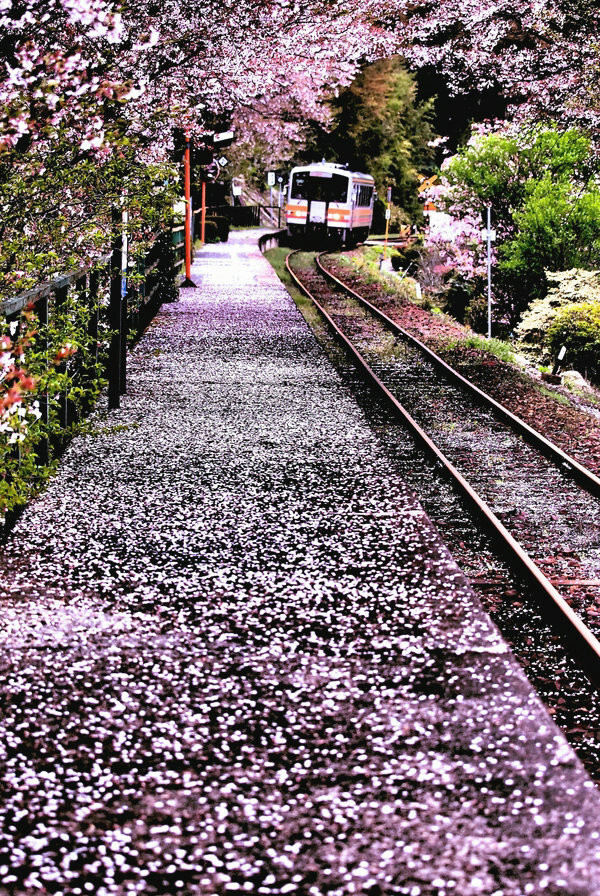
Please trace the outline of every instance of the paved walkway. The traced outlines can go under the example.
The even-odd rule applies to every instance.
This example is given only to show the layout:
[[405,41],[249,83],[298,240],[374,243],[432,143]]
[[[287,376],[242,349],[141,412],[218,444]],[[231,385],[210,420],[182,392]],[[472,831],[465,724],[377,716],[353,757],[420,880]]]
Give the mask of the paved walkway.
[[164,307],[131,358],[129,391],[120,411],[97,417],[94,433],[75,440],[48,492],[28,508],[2,556],[0,723],[0,894],[122,894],[402,894],[406,896],[594,896],[600,893],[600,798],[539,703],[418,506],[393,472],[357,407],[256,247],[257,233],[233,234],[229,243],[205,248],[193,267],[199,290],[182,290],[179,303]]

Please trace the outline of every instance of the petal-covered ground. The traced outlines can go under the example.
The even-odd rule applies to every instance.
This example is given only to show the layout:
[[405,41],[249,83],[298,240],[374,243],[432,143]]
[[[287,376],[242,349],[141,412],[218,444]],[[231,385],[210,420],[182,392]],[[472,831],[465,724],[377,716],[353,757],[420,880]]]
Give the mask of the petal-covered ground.
[[354,401],[318,347],[287,294],[256,249],[256,233],[234,233],[228,243],[204,249],[193,268],[198,290],[182,290],[179,303],[165,306],[131,357],[128,392],[119,411],[97,415],[94,433],[74,440],[49,491],[29,507],[2,553],[0,721],[0,894],[117,894],[402,894],[408,896],[521,896],[540,893],[588,896],[600,892],[600,798],[540,704],[423,513],[392,469]]

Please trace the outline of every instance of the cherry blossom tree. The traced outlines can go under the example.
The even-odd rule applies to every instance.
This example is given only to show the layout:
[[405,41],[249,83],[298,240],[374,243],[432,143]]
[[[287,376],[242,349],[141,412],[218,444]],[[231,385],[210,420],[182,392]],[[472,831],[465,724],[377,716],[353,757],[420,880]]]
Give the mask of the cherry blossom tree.
[[[88,260],[106,244],[110,208],[126,187],[129,201],[136,201],[141,213],[151,180],[156,201],[156,185],[166,185],[164,208],[178,174],[173,168],[173,132],[177,126],[201,141],[215,119],[244,121],[244,109],[258,127],[269,120],[263,112],[276,110],[287,140],[299,139],[305,120],[326,116],[321,99],[352,78],[359,60],[386,53],[390,36],[368,18],[361,3],[348,4],[333,0],[301,4],[292,0],[245,0],[165,2],[123,0],[118,8],[106,0],[0,0],[0,115],[3,135],[0,145],[0,199],[3,209],[0,285],[4,293],[21,289],[78,259]],[[275,143],[275,131],[266,125],[265,136]]]
[[396,27],[399,48],[416,68],[431,66],[444,74],[452,90],[457,93],[501,91],[512,105],[512,113],[522,117],[554,118],[567,124],[577,123],[590,130],[598,129],[600,118],[596,88],[599,62],[600,15],[597,5],[589,0],[463,0],[449,0],[435,5],[426,0],[383,0],[378,6],[380,21],[390,29]]
[[[160,220],[171,216],[180,176],[174,136],[177,129],[190,132],[198,145],[217,120],[228,123],[237,114],[240,123],[253,114],[258,122],[277,109],[277,119],[289,140],[299,139],[305,118],[324,115],[321,98],[351,79],[359,59],[384,53],[385,36],[379,27],[366,21],[359,8],[336,1],[301,3],[288,0],[219,0],[164,2],[123,0],[119,7],[107,0],[0,0],[0,301],[57,274],[92,262],[107,250],[112,233],[115,206],[126,203],[129,212],[130,248],[142,252]],[[25,473],[33,470],[37,416],[33,370],[34,346],[14,335],[6,321],[0,322],[0,515],[29,493]],[[77,348],[67,332],[57,350],[58,361]],[[270,143],[277,144],[280,131],[266,133]],[[30,321],[23,332],[35,331],[35,321]]]
[[173,128],[187,130],[200,142],[215,120],[236,121],[241,133],[253,127],[273,156],[301,142],[307,121],[328,121],[326,99],[351,82],[359,64],[400,50],[414,67],[435,65],[456,91],[496,84],[522,112],[553,109],[562,120],[578,116],[591,129],[600,113],[589,86],[597,65],[597,13],[592,3],[561,0],[510,3],[506,0],[467,0],[434,5],[424,0],[310,0],[306,4],[293,0],[207,0],[123,1],[120,6],[104,0],[0,0],[0,202],[2,206],[0,284],[3,294],[23,288],[79,259],[88,260],[106,244],[110,209],[126,186],[129,200],[138,207],[140,229],[144,230],[144,204],[149,207],[158,185],[168,186],[158,204],[165,212],[177,179],[173,156]]

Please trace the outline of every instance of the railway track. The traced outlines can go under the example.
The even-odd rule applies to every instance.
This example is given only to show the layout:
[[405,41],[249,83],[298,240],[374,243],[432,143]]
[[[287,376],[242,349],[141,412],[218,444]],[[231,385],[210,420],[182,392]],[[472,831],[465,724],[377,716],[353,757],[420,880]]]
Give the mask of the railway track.
[[[576,658],[596,685],[600,680],[600,616],[595,618],[593,598],[600,593],[600,479],[449,367],[441,359],[364,298],[332,275],[317,256],[315,269],[298,271],[294,264],[298,254],[293,252],[286,260],[288,271],[300,289],[312,300],[361,372],[410,430],[414,439],[426,450],[477,516],[484,520],[494,544],[514,569],[528,582]],[[480,576],[474,584],[484,588],[495,583]]]

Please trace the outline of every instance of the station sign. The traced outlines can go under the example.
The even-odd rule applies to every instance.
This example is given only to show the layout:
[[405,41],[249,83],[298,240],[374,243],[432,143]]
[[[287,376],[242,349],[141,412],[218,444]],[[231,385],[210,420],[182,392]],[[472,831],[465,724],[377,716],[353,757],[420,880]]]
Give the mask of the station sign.
[[267,179],[267,183],[269,187],[273,187],[275,185],[276,181],[276,176],[275,172],[271,171],[268,174]]
[[220,148],[224,148],[232,143],[235,137],[234,130],[224,131],[225,132],[215,133],[213,136],[212,141],[214,145]]

